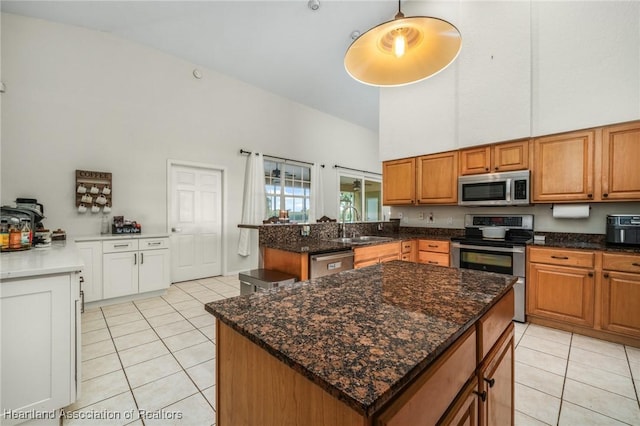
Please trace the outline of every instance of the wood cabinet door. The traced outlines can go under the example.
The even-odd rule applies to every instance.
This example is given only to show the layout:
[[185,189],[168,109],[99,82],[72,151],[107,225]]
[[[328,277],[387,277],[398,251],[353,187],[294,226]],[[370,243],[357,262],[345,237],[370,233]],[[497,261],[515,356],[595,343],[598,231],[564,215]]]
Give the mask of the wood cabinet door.
[[484,147],[465,149],[460,151],[460,175],[469,175],[487,173],[491,171],[491,146],[484,146]]
[[589,201],[594,199],[594,156],[595,130],[588,130],[534,139],[534,158],[535,164],[533,172],[533,202],[552,202]]
[[638,308],[638,301],[640,301],[640,274],[634,274],[615,272],[609,272],[605,271],[603,274],[602,287],[602,328],[611,331],[640,338],[640,311]]
[[477,426],[478,424],[479,409],[478,402],[479,399],[477,393],[478,389],[477,376],[462,391],[443,419],[438,422],[438,426]]
[[418,251],[418,263],[432,264],[436,265],[449,267],[450,263],[449,254],[426,251]]
[[527,301],[527,314],[545,318],[563,321],[569,323],[590,327],[594,326],[594,311],[595,283],[593,270],[533,263],[529,263],[526,295]]
[[417,172],[417,181],[416,192],[417,203],[422,204],[457,204],[458,200],[457,188],[458,166],[458,151],[443,153],[418,157],[416,166]]
[[640,169],[639,165],[640,155],[640,122],[621,125],[605,127],[603,131],[602,150],[602,200],[640,200]]
[[403,159],[383,162],[383,205],[411,205],[415,203],[415,194],[416,174],[415,158]]
[[495,172],[501,172],[521,170],[525,170],[529,168],[529,139],[526,140],[516,141],[508,143],[497,144],[492,147],[492,157],[491,170]]
[[480,425],[488,426],[509,425],[513,426],[514,422],[514,351],[513,324],[510,324],[508,329],[485,360],[479,371],[479,391],[481,395],[486,395],[485,400],[480,402]]

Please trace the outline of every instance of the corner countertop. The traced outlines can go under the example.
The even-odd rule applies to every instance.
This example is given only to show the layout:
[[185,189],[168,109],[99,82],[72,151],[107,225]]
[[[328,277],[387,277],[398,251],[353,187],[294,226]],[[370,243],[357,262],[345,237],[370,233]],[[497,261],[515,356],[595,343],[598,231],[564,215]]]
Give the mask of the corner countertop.
[[83,261],[74,243],[63,241],[54,241],[50,247],[40,248],[33,248],[29,250],[13,252],[9,252],[0,254],[0,279],[4,280],[8,279],[70,272],[82,270],[84,266]]
[[298,283],[272,290],[206,304],[207,311],[359,412],[371,416],[426,368],[512,287],[516,277],[464,269],[458,269],[398,261],[394,261]]
[[72,236],[70,239],[76,242],[103,241],[113,240],[130,239],[157,238],[163,238],[171,236],[168,232],[143,233],[145,232],[137,234],[99,234],[80,236]]

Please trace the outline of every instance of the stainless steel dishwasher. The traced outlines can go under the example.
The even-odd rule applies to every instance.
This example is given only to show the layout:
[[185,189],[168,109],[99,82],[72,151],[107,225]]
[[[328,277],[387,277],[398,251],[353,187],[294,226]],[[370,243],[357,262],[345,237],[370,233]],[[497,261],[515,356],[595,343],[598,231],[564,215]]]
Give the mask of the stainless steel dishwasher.
[[353,269],[354,263],[354,255],[352,250],[342,251],[311,255],[310,258],[310,278],[316,278],[337,273],[340,272]]

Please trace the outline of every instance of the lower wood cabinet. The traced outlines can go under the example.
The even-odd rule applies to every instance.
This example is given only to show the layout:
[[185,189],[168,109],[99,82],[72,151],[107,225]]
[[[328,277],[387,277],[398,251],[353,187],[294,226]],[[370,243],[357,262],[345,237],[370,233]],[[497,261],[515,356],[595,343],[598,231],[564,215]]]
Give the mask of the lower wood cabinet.
[[479,370],[478,377],[479,381],[478,390],[480,397],[479,408],[479,425],[514,425],[514,419],[514,339],[513,324],[511,323],[506,331],[484,361]]
[[298,253],[266,247],[262,247],[262,267],[265,269],[274,270],[294,275],[298,278],[299,281],[304,281],[309,279],[309,253]]
[[415,262],[416,260],[416,252],[417,252],[416,248],[417,244],[415,240],[407,240],[402,242],[401,249],[401,260]]
[[608,340],[640,347],[640,254],[617,253],[587,250],[573,250],[550,248],[528,247],[527,302],[527,321]]
[[450,242],[443,240],[428,240],[422,239],[418,241],[418,262],[421,263],[433,264],[443,266],[450,266]]
[[477,426],[479,423],[479,396],[477,379],[474,377],[467,385],[460,394],[452,406],[450,410],[438,424],[442,426]]
[[401,241],[381,244],[354,248],[354,268],[356,269],[388,261],[401,259]]

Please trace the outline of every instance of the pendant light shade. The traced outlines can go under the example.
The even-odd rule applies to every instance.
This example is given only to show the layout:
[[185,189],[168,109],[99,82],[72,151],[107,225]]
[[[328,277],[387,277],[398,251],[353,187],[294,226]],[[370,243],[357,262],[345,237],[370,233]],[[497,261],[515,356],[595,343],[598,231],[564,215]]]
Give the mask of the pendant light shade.
[[449,22],[437,18],[420,16],[405,18],[400,9],[394,20],[383,23],[371,29],[356,39],[347,50],[344,61],[347,72],[355,79],[365,84],[376,86],[400,86],[423,80],[441,71],[454,61],[458,55],[461,47],[461,35],[457,28]]

